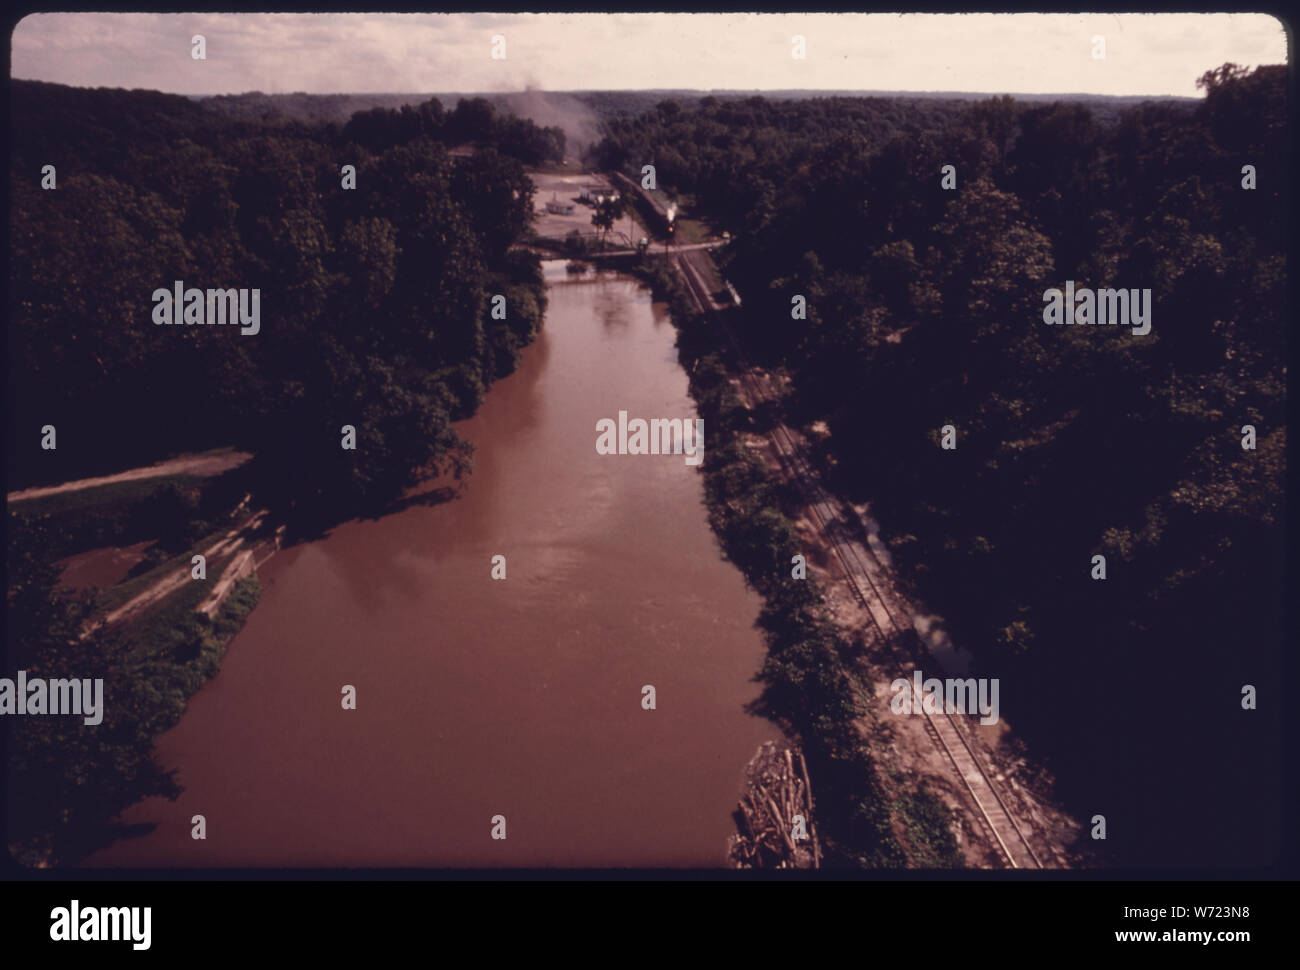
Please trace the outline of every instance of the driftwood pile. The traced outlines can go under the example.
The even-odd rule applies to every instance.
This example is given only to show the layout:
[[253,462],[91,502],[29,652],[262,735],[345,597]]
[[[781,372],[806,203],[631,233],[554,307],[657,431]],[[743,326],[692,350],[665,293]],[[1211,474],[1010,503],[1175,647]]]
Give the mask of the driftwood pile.
[[[821,856],[814,820],[811,788],[803,756],[773,742],[765,742],[746,768],[747,781],[746,789],[734,814],[738,834],[732,838],[729,855],[735,868],[820,868]],[[802,825],[796,822],[796,816],[802,816]]]

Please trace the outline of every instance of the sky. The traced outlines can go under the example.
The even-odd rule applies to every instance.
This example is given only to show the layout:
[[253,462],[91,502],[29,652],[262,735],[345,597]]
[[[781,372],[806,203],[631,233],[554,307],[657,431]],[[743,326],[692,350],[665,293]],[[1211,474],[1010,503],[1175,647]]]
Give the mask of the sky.
[[[17,24],[11,39],[11,76],[80,86],[142,88],[181,94],[503,92],[533,87],[551,91],[665,89],[952,91],[988,93],[1199,96],[1194,82],[1202,73],[1229,61],[1245,66],[1287,63],[1286,37],[1281,21],[1263,14],[671,14],[169,14],[54,13],[29,15]],[[205,38],[206,60],[191,57],[192,36]],[[504,59],[492,58],[494,34],[505,38]],[[793,58],[795,34],[805,39],[806,58]],[[1095,58],[1096,37],[1104,37],[1105,57]]]

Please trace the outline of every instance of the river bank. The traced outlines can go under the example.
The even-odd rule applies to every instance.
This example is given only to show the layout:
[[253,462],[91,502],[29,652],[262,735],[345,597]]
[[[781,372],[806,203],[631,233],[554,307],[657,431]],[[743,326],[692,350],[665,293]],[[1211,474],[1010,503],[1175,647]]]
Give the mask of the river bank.
[[[809,509],[806,485],[792,482],[779,446],[770,437],[780,420],[780,394],[766,374],[740,369],[724,350],[731,345],[723,324],[700,311],[698,295],[662,262],[644,267],[645,278],[669,301],[680,332],[678,353],[692,376],[692,395],[714,430],[714,451],[706,466],[712,526],[766,603],[763,619],[769,654],[763,673],[767,710],[787,725],[807,753],[830,865],[937,868],[953,866],[1066,865],[1077,825],[1053,805],[1039,775],[1027,776],[1028,766],[985,748],[973,735],[991,731],[994,746],[1005,733],[1005,724],[968,732],[959,722],[934,726],[951,734],[946,743],[931,736],[927,721],[891,716],[888,686],[901,669],[912,670],[921,658],[946,657],[945,664],[964,662],[944,640],[939,618],[920,615],[891,589],[889,603],[876,603],[877,616],[852,594],[852,584],[837,564],[846,552],[829,539],[824,518],[865,556],[880,543],[860,508],[847,517],[827,505],[821,513]],[[792,581],[791,550],[803,552],[808,579]],[[919,615],[921,623],[898,630],[895,619]],[[894,580],[862,578],[875,589],[892,587]],[[799,432],[782,429],[788,448]],[[1025,846],[1026,832],[1038,852]],[[872,630],[883,622],[882,637]],[[769,390],[755,398],[759,385]]]
[[[193,699],[183,721],[159,740],[158,754],[186,789],[175,804],[153,798],[128,811],[126,822],[157,827],[93,856],[90,865],[662,866],[723,867],[745,763],[775,728],[748,712],[763,651],[752,625],[761,603],[719,554],[708,524],[701,477],[677,455],[599,455],[595,422],[619,412],[695,417],[664,309],[631,277],[605,272],[572,279],[559,261],[546,265],[549,307],[545,326],[512,375],[495,384],[476,415],[456,427],[475,447],[474,468],[453,500],[411,504],[393,515],[344,523],[323,538],[289,547],[262,569],[263,599],[228,653],[221,675]],[[189,838],[194,813],[208,817],[208,840]],[[343,685],[357,688],[356,710],[339,705]],[[491,819],[506,817],[508,838],[493,840]],[[492,579],[494,555],[505,556],[505,579]],[[642,707],[645,686],[655,687],[655,709]]]

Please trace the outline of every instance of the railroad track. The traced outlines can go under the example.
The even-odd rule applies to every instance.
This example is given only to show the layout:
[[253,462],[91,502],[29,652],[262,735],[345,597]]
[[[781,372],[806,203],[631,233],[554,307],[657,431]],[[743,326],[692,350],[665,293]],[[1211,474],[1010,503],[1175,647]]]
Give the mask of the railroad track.
[[[792,432],[782,423],[771,429],[768,436],[788,477],[798,485],[820,531],[826,536],[849,584],[886,645],[915,633],[908,610],[889,589],[883,565],[872,550],[849,534],[837,505],[824,491],[817,476],[807,462]],[[1011,868],[1044,868],[1041,861],[1009,808],[966,734],[970,726],[961,724],[962,715],[945,711],[934,714],[923,711],[927,736],[956,771],[1000,852]],[[753,373],[729,326],[718,320],[740,367],[740,381],[755,405],[777,399],[769,379]],[[707,288],[688,259],[680,258],[676,261],[698,306],[704,311],[716,310]]]

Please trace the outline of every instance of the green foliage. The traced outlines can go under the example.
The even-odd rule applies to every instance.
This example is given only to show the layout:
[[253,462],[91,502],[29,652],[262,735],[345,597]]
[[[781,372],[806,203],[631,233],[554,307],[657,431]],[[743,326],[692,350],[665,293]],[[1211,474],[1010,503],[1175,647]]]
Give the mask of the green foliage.
[[[17,132],[11,172],[11,433],[14,441],[35,442],[31,429],[54,423],[61,445],[55,452],[17,445],[9,451],[10,485],[78,477],[220,443],[250,450],[256,498],[281,519],[309,529],[377,510],[428,477],[466,468],[470,451],[449,425],[472,412],[494,380],[511,371],[540,326],[546,303],[536,257],[511,249],[528,231],[534,187],[521,166],[563,153],[562,136],[469,99],[448,115],[438,102],[361,113],[342,129],[227,120],[190,101],[122,91],[86,91],[19,81],[14,91]],[[254,337],[224,328],[154,326],[152,293],[179,280],[199,289],[233,287],[261,290],[262,330]],[[184,516],[159,547],[182,547],[207,526],[205,515]],[[59,168],[57,191],[42,191],[32,173],[48,158],[79,158],[78,166]],[[95,116],[111,119],[133,136],[86,146]],[[356,189],[341,188],[340,155],[357,168]],[[506,320],[489,318],[491,296],[507,296]],[[475,141],[478,151],[453,160],[444,146]],[[357,450],[339,448],[344,424],[357,428]],[[122,435],[122,426],[148,427],[148,435]]]
[[[710,521],[724,552],[765,600],[758,622],[768,653],[757,679],[764,686],[755,710],[781,723],[800,742],[813,779],[819,827],[828,865],[839,867],[907,866],[909,859],[892,832],[887,798],[879,787],[875,762],[855,723],[862,715],[845,669],[847,651],[825,614],[821,590],[815,578],[791,579],[791,556],[800,547],[793,527],[782,511],[779,496],[762,464],[742,443],[738,435],[749,419],[730,387],[722,362],[714,355],[690,359],[686,346],[703,337],[697,320],[675,311],[674,319],[679,327],[679,350],[691,374],[691,391],[699,412],[715,435],[702,465]],[[670,294],[679,295],[675,274],[651,269],[650,276]]]
[[[411,486],[441,473],[464,474],[472,451],[451,426],[473,412],[494,380],[510,372],[541,326],[547,300],[537,257],[513,248],[529,229],[533,188],[521,165],[564,156],[564,134],[495,112],[487,102],[463,101],[448,115],[437,101],[359,115],[343,128],[223,116],[184,98],[18,81],[12,86],[15,132],[11,166],[10,373],[10,487],[95,475],[180,452],[231,444],[255,455],[246,466],[217,480],[171,479],[118,485],[16,504],[9,513],[9,656],[33,674],[105,678],[105,723],[93,728],[63,717],[20,719],[11,746],[11,846],[28,864],[75,861],[110,835],[114,817],[139,798],[179,791],[151,757],[154,737],[178,720],[188,699],[218,668],[222,649],[257,600],[256,577],[239,582],[211,625],[194,612],[208,584],[188,584],[111,634],[79,635],[95,604],[57,591],[57,558],[89,548],[156,539],[134,579],[116,587],[98,606],[119,603],[162,571],[174,569],[250,490],[275,520],[308,531],[384,509]],[[244,337],[234,328],[155,326],[152,293],[177,281],[195,287],[260,289],[261,332]],[[57,191],[41,191],[40,165],[61,158]],[[58,450],[42,451],[31,432],[48,423],[57,427]],[[340,157],[357,169],[356,189],[341,187]],[[477,151],[452,159],[445,146],[472,140]],[[357,450],[340,448],[343,424],[356,428]],[[506,296],[506,319],[491,319],[490,298]]]
[[162,770],[153,756],[154,738],[178,721],[190,696],[217,672],[221,652],[257,601],[258,585],[255,575],[238,583],[211,627],[195,618],[194,608],[207,589],[195,583],[121,630],[80,635],[95,606],[90,596],[70,597],[56,589],[58,570],[43,555],[48,536],[41,519],[20,532],[11,531],[8,557],[10,593],[6,630],[11,660],[31,678],[74,677],[104,680],[103,723],[89,726],[79,717],[13,717],[9,736],[8,835],[10,852],[24,865],[72,864],[112,836],[114,820],[126,807],[147,796],[176,797],[180,790],[170,773]]
[[[754,356],[793,373],[798,413],[830,424],[843,487],[870,499],[894,532],[917,537],[900,551],[904,564],[951,617],[959,636],[988,657],[1035,657],[1031,644],[1053,642],[1058,664],[1079,632],[1088,586],[1062,580],[1079,564],[1043,559],[1042,545],[1093,551],[1118,542],[1134,571],[1154,581],[1111,590],[1112,633],[1151,626],[1156,606],[1143,589],[1163,588],[1167,609],[1204,577],[1232,569],[1234,587],[1269,589],[1282,555],[1272,527],[1280,519],[1285,431],[1285,267],[1279,181],[1254,192],[1241,191],[1239,164],[1272,165],[1281,155],[1285,70],[1271,66],[1247,71],[1228,65],[1202,78],[1208,97],[1194,113],[1172,103],[1137,103],[1112,122],[1084,103],[1031,104],[997,97],[954,112],[937,104],[910,117],[911,131],[889,125],[888,102],[773,103],[762,99],[663,108],[610,124],[602,155],[656,158],[661,182],[695,193],[696,208],[737,230],[727,271],[745,297],[743,332]],[[1081,328],[1054,330],[1041,325],[1042,292],[1068,279],[1080,286],[1138,286],[1152,289],[1154,329],[1150,339]],[[738,556],[764,562],[780,539],[761,514],[756,516]],[[938,426],[959,428],[959,451],[942,454],[935,445]],[[1218,630],[1211,603],[1188,599],[1180,606]],[[791,327],[788,307],[797,293],[808,300],[808,321]],[[1239,428],[1249,422],[1260,432],[1257,452],[1241,452]],[[939,189],[941,165],[958,169],[957,190]],[[801,139],[766,137],[799,127]]]
[[[759,98],[648,108],[641,116],[613,120],[598,153],[604,163],[629,168],[653,157],[661,184],[694,194],[695,212],[732,231],[725,271],[744,297],[737,324],[750,356],[793,377],[789,411],[828,423],[838,491],[871,505],[894,542],[902,573],[1018,702],[1017,731],[1080,750],[1073,766],[1091,770],[1090,737],[1075,738],[1059,724],[1061,709],[1086,708],[1111,689],[1116,669],[1134,683],[1159,682],[1171,669],[1219,669],[1228,643],[1235,670],[1265,669],[1274,662],[1281,632],[1286,415],[1286,179],[1262,177],[1285,169],[1286,67],[1225,67],[1203,77],[1204,103],[1136,102],[1114,117],[1079,101],[1039,104],[996,98],[956,108],[935,102],[924,111],[878,99],[780,103]],[[770,706],[819,739],[847,710],[832,679],[835,648],[817,635],[814,608],[775,593],[761,621],[771,649],[763,674]],[[711,516],[725,550],[769,598],[783,541],[773,498],[753,492],[756,471],[716,444],[706,459]],[[1042,323],[1043,292],[1070,280],[1081,287],[1150,288],[1153,332],[1139,339],[1122,328],[1048,327]],[[691,385],[712,428],[747,427],[716,374],[697,374]],[[711,346],[708,323],[682,316],[681,346],[700,358]],[[1110,559],[1106,582],[1089,579],[1089,559],[1100,551]],[[958,429],[956,452],[936,447],[941,424]],[[951,857],[945,842],[927,837],[933,865]],[[957,168],[956,190],[943,191],[939,172],[949,163]],[[1243,191],[1241,166],[1261,172],[1258,190]],[[807,321],[791,322],[794,295],[808,299]],[[1244,424],[1257,428],[1257,450],[1240,448]],[[916,806],[917,826],[930,830],[936,814]]]
[[624,197],[620,195],[615,198],[603,198],[597,203],[595,212],[592,217],[592,222],[601,232],[602,245],[609,231],[611,231],[619,219],[623,217],[626,207],[626,203]]

